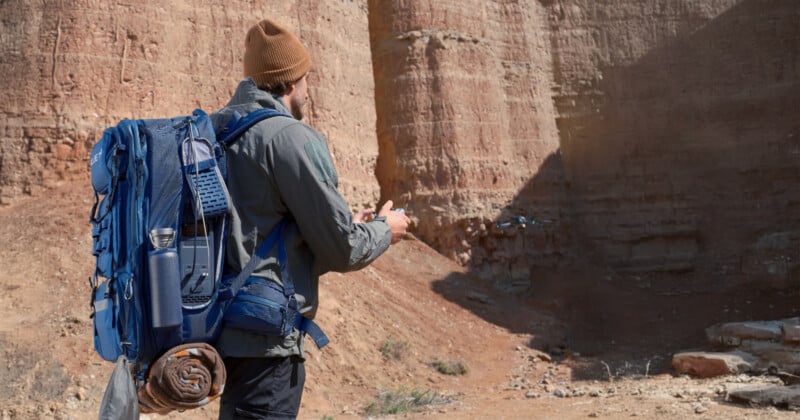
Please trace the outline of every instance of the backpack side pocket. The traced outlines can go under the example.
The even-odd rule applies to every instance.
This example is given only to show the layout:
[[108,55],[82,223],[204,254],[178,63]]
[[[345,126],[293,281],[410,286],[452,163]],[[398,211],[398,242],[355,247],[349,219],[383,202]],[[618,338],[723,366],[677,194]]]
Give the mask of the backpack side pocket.
[[94,322],[94,345],[97,352],[104,360],[111,361],[115,361],[122,352],[117,322],[117,309],[114,297],[108,290],[109,281],[105,281],[98,286],[93,298],[93,302],[94,312],[93,316]]

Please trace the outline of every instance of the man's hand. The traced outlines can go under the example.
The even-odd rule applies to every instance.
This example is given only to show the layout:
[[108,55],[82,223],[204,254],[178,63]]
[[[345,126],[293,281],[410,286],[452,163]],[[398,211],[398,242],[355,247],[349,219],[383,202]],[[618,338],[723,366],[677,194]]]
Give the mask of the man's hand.
[[386,218],[386,222],[390,227],[392,234],[392,238],[391,243],[393,244],[398,242],[403,238],[410,223],[410,219],[405,214],[393,211],[392,210],[393,203],[392,200],[388,200],[381,208],[378,213],[378,217],[385,216]]
[[375,213],[375,208],[367,209],[361,211],[353,216],[353,223],[361,223],[368,222],[374,217]]

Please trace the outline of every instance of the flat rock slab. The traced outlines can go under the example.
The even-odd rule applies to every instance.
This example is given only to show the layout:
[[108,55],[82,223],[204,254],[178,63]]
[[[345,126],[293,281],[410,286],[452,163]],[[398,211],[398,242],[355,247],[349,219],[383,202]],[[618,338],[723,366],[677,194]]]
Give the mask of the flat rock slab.
[[728,392],[728,397],[731,402],[763,406],[772,406],[796,410],[800,410],[800,385],[787,386],[771,385],[759,385],[757,386],[748,386],[736,389]]
[[770,321],[759,321],[737,322],[716,324],[706,329],[706,335],[709,342],[716,345],[721,345],[731,347],[739,346],[745,342],[755,340],[773,342],[800,343],[800,318],[795,317],[786,319]]
[[739,346],[743,340],[754,340],[779,341],[782,336],[782,327],[783,321],[756,321],[754,322],[740,322],[717,324],[706,329],[706,335],[709,342],[727,346]]

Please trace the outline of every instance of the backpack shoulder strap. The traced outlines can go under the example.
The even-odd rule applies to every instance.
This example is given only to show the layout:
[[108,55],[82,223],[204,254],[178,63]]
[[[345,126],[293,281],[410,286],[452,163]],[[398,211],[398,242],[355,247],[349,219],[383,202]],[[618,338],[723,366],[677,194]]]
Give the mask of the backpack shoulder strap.
[[250,128],[256,124],[266,119],[278,116],[293,118],[289,115],[272,108],[260,108],[249,113],[243,118],[239,112],[235,112],[228,124],[216,135],[218,140],[224,147],[235,141]]
[[[268,237],[259,245],[254,254],[248,262],[242,269],[238,275],[232,280],[229,287],[231,292],[234,296],[252,274],[255,269],[266,257],[271,249],[278,243],[279,250],[279,264],[285,266],[285,248],[283,240],[283,231],[287,222],[281,221],[272,231]],[[292,289],[293,294],[293,285],[290,285]]]
[[[219,293],[223,298],[235,296],[256,268],[264,259],[273,247],[278,246],[278,261],[281,268],[284,292],[287,297],[294,295],[295,291],[294,286],[288,271],[287,262],[283,233],[287,222],[283,219],[272,231],[257,248],[249,261],[231,282],[229,287]],[[223,147],[227,147],[254,125],[266,119],[279,116],[293,118],[292,116],[270,108],[260,108],[249,113],[243,117],[236,111],[227,125],[220,131],[216,133],[218,141]],[[304,317],[298,312],[296,317],[293,321],[295,327],[311,336],[318,348],[322,348],[329,342],[328,338],[317,324],[312,320]]]

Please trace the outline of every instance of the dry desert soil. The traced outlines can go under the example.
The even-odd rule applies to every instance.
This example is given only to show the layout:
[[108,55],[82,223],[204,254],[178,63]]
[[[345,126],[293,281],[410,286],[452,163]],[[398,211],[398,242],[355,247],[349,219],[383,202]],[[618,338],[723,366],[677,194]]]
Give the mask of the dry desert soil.
[[[795,412],[772,407],[748,407],[728,402],[727,392],[738,387],[775,381],[767,376],[732,376],[701,380],[677,375],[669,367],[674,352],[703,345],[703,327],[725,320],[778,319],[795,314],[796,293],[773,291],[731,291],[699,294],[684,292],[680,286],[689,279],[678,277],[653,283],[647,278],[629,279],[601,269],[587,267],[556,271],[536,270],[529,287],[513,289],[479,281],[466,270],[412,237],[399,243],[367,269],[349,274],[330,273],[322,278],[319,322],[333,341],[323,352],[309,344],[306,385],[300,419],[349,419],[370,417],[452,419],[547,419],[624,418],[703,419],[798,418]],[[95,419],[112,366],[93,353],[88,278],[93,266],[88,215],[93,199],[87,181],[55,185],[40,196],[25,198],[0,210],[0,419]],[[369,413],[365,407],[378,405],[378,396],[417,396],[422,405],[398,414]],[[165,416],[170,419],[216,419],[216,403],[202,409]],[[462,374],[444,375],[435,367],[449,363],[464,367]],[[649,284],[671,284],[675,287],[654,287]]]

